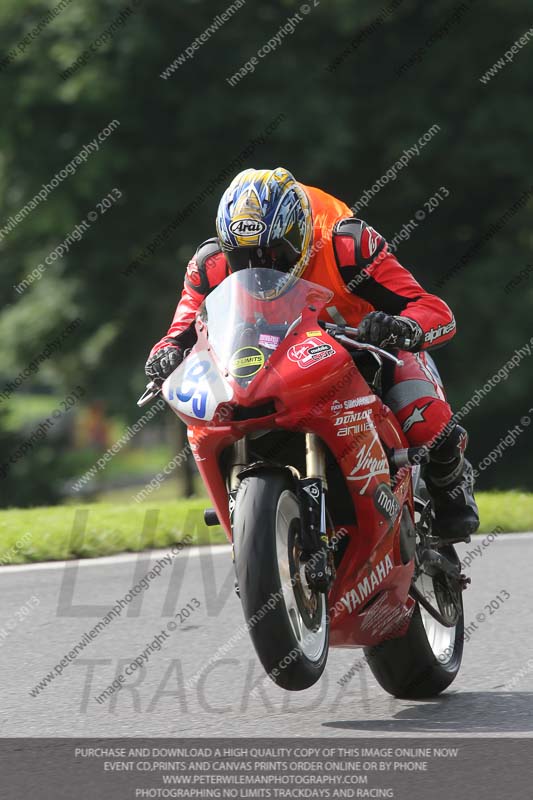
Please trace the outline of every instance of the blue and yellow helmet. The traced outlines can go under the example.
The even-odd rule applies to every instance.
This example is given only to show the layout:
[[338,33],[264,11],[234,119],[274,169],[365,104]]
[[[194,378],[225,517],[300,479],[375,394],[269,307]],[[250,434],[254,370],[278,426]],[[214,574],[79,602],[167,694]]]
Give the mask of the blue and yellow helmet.
[[218,208],[216,224],[218,238],[232,271],[248,268],[268,267],[284,272],[290,272],[293,277],[300,277],[308,263],[311,253],[313,234],[313,223],[309,199],[304,189],[286,169],[279,167],[273,170],[246,169],[237,175],[223,194]]

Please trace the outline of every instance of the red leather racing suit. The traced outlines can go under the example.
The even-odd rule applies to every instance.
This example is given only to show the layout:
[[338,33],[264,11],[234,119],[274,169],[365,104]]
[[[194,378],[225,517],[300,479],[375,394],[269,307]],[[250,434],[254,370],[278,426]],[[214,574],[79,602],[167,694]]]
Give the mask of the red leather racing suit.
[[[384,238],[365,222],[352,216],[350,210],[344,203],[316,188],[303,186],[311,201],[314,225],[312,255],[303,277],[334,291],[334,297],[321,317],[326,320],[357,326],[363,317],[371,311],[378,310],[412,319],[420,325],[424,335],[419,353],[400,352],[404,365],[393,369],[383,391],[383,400],[395,413],[411,446],[431,443],[450,421],[452,414],[435,367],[426,350],[446,344],[455,334],[455,320],[449,307],[442,299],[424,290],[411,273],[400,264]],[[187,267],[182,294],[173,319],[165,337],[153,347],[151,354],[167,344],[167,337],[174,338],[186,347],[193,343],[193,325],[196,313],[205,296],[229,274],[227,261],[216,239],[209,239],[201,245]]]

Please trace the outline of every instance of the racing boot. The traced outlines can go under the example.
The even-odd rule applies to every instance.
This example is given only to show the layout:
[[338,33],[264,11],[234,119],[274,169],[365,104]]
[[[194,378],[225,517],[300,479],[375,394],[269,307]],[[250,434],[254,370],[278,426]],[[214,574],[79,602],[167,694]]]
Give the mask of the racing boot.
[[430,449],[430,459],[425,469],[425,482],[433,504],[434,515],[433,526],[433,534],[447,544],[470,541],[470,536],[479,528],[479,515],[473,492],[474,480],[472,465],[466,460],[464,453],[468,439],[467,433],[460,425],[454,425],[438,443]]

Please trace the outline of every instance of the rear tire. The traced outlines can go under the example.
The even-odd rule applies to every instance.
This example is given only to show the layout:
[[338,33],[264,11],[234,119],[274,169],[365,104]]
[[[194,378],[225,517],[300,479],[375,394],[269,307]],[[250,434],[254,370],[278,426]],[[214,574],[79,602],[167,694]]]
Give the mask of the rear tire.
[[[406,635],[401,638],[385,641],[374,647],[365,648],[365,655],[372,673],[384,690],[396,697],[406,699],[420,699],[434,697],[446,689],[453,681],[458,673],[462,660],[464,624],[462,615],[457,625],[452,630],[450,643],[444,646],[444,639],[439,642],[440,634],[438,628],[445,628],[434,619],[417,603]],[[426,617],[430,620],[429,624],[434,632],[428,634]]]
[[[461,590],[457,596],[459,612],[455,611],[457,619],[453,627],[446,626],[436,619],[417,601],[407,632],[403,637],[384,641],[377,646],[365,648],[365,656],[376,679],[387,692],[396,697],[406,699],[418,699],[434,697],[442,692],[453,682],[459,671],[462,659],[464,639],[464,612]],[[440,610],[438,596],[445,602],[450,599],[446,597],[440,577],[431,578],[422,572],[415,584],[416,588],[435,609]],[[459,565],[459,559],[452,545],[442,549],[442,553]],[[424,501],[417,498],[417,506],[419,510],[425,507]],[[422,525],[419,512],[417,524]]]
[[275,683],[287,690],[302,690],[310,687],[319,679],[326,665],[329,643],[329,624],[326,595],[313,592],[306,583],[304,566],[299,563],[299,548],[300,512],[292,478],[286,471],[265,469],[242,480],[237,494],[233,522],[236,573],[241,601],[253,644],[264,669]]

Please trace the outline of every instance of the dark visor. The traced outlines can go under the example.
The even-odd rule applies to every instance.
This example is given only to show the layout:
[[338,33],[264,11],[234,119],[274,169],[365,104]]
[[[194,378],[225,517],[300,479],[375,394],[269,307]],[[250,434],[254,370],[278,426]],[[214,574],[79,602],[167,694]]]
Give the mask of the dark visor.
[[224,251],[226,257],[232,271],[237,271],[249,268],[270,268],[282,271],[288,271],[296,264],[300,257],[301,253],[287,240],[283,239],[276,242],[266,248],[260,247],[240,247]]

